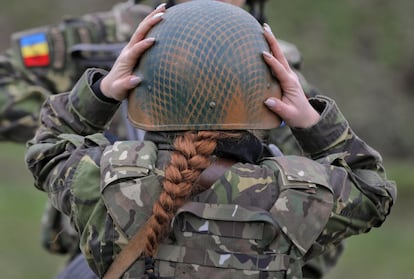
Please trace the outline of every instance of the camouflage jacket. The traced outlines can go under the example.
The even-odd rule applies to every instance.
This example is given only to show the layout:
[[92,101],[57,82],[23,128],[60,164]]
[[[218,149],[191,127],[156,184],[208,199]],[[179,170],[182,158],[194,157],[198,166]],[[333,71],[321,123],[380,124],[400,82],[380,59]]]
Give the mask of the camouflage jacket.
[[[220,278],[224,274],[228,278],[301,278],[300,266],[303,261],[321,254],[327,248],[352,235],[366,232],[381,225],[389,213],[396,196],[396,185],[386,178],[380,155],[355,135],[333,101],[326,97],[319,96],[309,101],[321,114],[321,120],[311,128],[291,130],[308,157],[288,156],[263,158],[258,164],[236,163],[206,191],[194,197],[190,203],[182,208],[175,219],[172,236],[162,244],[155,262],[155,273],[162,278]],[[29,142],[26,158],[27,166],[33,174],[37,188],[48,193],[51,203],[70,217],[81,238],[81,249],[93,270],[102,276],[115,257],[151,213],[152,204],[159,195],[164,163],[169,154],[154,142],[126,141],[111,145],[102,134],[119,105],[103,102],[91,90],[91,84],[103,72],[89,69],[70,93],[51,96],[43,106],[41,114],[41,125],[34,139]],[[137,261],[124,278],[143,278],[143,261]],[[256,225],[247,226],[248,220],[254,220]]]
[[0,58],[0,140],[5,140],[24,143],[33,136],[38,124],[38,116],[41,105],[48,95],[54,94],[70,90],[78,79],[80,74],[88,67],[98,67],[107,69],[111,66],[124,43],[128,41],[140,21],[152,10],[151,6],[136,4],[130,1],[115,5],[111,11],[89,14],[79,17],[68,17],[63,21],[57,24],[27,30],[13,34],[11,40],[13,45]]

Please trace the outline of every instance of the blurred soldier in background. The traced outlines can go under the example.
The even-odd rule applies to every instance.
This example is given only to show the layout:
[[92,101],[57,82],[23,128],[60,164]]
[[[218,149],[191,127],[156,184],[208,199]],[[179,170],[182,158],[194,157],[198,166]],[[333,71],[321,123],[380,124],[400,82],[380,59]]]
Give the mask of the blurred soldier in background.
[[[140,0],[134,0],[116,4],[111,11],[93,13],[78,17],[69,17],[57,24],[26,30],[12,35],[12,46],[0,58],[0,140],[24,143],[32,137],[38,126],[38,115],[41,105],[47,96],[70,90],[84,71],[88,68],[95,67],[109,70],[124,45],[129,39],[141,20],[155,8],[153,7],[165,1],[150,1],[149,5],[142,4]],[[61,273],[60,278],[75,277],[77,272],[84,278],[95,278],[94,274],[89,275],[82,266],[82,259],[78,257],[78,239],[68,219],[48,204],[42,219],[42,246],[52,253],[71,255],[71,271]],[[289,127],[274,129],[269,135],[268,142],[272,144],[275,153],[294,154],[298,155],[302,153],[299,146],[292,136]],[[137,139],[142,135],[130,125],[121,109],[119,114],[115,116],[109,129],[106,134],[110,140]],[[317,95],[317,91],[309,85],[301,73],[302,57],[295,45],[279,40],[281,47],[291,66],[299,76],[305,93],[309,96]],[[341,249],[333,249],[330,253],[316,262],[309,263],[304,273],[310,278],[320,278],[336,262]],[[225,2],[244,7],[262,23],[266,21],[264,10],[265,0],[230,0]],[[167,0],[167,7],[184,2],[189,0]]]
[[115,5],[110,12],[100,12],[79,17],[69,17],[60,23],[19,32],[12,35],[12,45],[0,59],[0,91],[2,92],[0,102],[0,139],[18,142],[25,142],[32,137],[37,125],[37,117],[40,105],[46,96],[70,90],[81,74],[86,68],[93,67],[109,69],[123,45],[127,41],[137,25],[153,8],[149,6],[137,4],[133,0]]

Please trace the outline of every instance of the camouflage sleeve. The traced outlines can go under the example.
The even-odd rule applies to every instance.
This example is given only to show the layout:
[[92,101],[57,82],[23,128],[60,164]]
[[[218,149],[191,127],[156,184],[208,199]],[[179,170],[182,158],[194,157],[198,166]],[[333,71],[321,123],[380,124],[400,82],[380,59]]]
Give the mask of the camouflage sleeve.
[[[388,180],[384,169],[381,155],[356,135],[349,126],[345,118],[336,105],[334,101],[327,97],[318,96],[310,99],[311,104],[321,113],[321,120],[315,125],[307,129],[298,129],[292,128],[293,133],[305,153],[318,162],[330,166],[331,170],[337,169],[337,176],[331,177],[331,183],[334,193],[335,205],[325,234],[335,234],[338,240],[342,239],[348,236],[369,231],[373,227],[377,227],[381,225],[389,213],[396,198],[396,184],[392,181]],[[339,175],[339,171],[344,174]]]
[[[119,105],[101,100],[93,92],[91,87],[93,83],[101,77],[105,72],[101,70],[89,69],[81,78],[72,91],[50,96],[43,105],[40,115],[40,126],[33,139],[29,141],[25,159],[26,163],[34,178],[36,187],[48,194],[50,203],[57,209],[70,217],[81,238],[80,242],[88,246],[89,231],[107,232],[115,236],[113,220],[107,215],[107,211],[103,202],[100,187],[100,160],[104,150],[110,143],[102,133],[106,128]],[[104,241],[97,243],[100,251],[110,257],[117,246],[108,239]],[[87,259],[93,258],[92,252],[84,249],[83,252]],[[97,272],[102,266],[98,268],[91,263],[91,267]],[[109,258],[103,262],[112,262]]]
[[321,114],[321,120],[315,125],[306,129],[292,129],[293,134],[309,157],[299,156],[284,156],[265,158],[260,165],[244,164],[235,164],[209,189],[198,196],[198,202],[232,203],[263,208],[270,211],[286,237],[289,247],[295,247],[298,254],[306,261],[324,253],[348,237],[367,232],[373,227],[378,227],[383,223],[390,211],[396,197],[396,185],[387,179],[379,153],[370,147],[353,133],[346,120],[333,101],[326,97],[319,96],[309,101]]
[[304,152],[314,160],[345,153],[344,160],[351,169],[366,168],[383,173],[381,165],[382,163],[382,158],[379,153],[364,142],[353,132],[344,116],[339,109],[333,100],[328,97],[320,95],[309,99],[312,105],[321,115],[321,120],[312,127],[305,129],[291,128],[294,135]]
[[69,191],[56,191],[57,188],[67,187],[65,183],[67,171],[82,163],[77,160],[82,152],[88,152],[86,148],[91,148],[91,159],[99,161],[101,147],[108,145],[108,141],[102,133],[107,126],[119,105],[105,102],[96,97],[91,88],[91,84],[102,76],[102,71],[89,69],[82,77],[70,93],[63,93],[49,97],[42,108],[40,115],[41,124],[34,138],[28,142],[28,149],[26,153],[26,163],[34,175],[36,187],[49,193],[53,205],[67,214],[70,212],[69,208],[64,208],[65,202],[70,196]]

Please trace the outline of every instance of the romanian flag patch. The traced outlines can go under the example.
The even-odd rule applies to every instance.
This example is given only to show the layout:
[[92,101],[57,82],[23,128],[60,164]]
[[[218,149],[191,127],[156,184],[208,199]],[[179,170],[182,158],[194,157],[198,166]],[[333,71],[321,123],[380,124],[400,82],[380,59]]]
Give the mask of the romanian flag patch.
[[23,58],[24,65],[27,67],[33,67],[48,66],[50,62],[49,49],[47,38],[45,33],[34,33],[36,34],[24,35],[20,40],[21,53]]

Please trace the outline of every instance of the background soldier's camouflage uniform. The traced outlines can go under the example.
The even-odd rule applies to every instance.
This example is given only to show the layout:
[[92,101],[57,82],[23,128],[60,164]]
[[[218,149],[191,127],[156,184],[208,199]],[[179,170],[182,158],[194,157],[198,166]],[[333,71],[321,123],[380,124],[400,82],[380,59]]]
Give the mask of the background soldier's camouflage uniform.
[[[153,9],[145,5],[136,5],[129,1],[115,6],[111,11],[90,14],[77,18],[68,18],[56,25],[46,26],[21,32],[12,35],[12,47],[4,55],[0,56],[0,140],[24,143],[35,135],[34,133],[38,126],[38,116],[41,105],[48,96],[70,90],[86,68],[95,66],[109,69],[116,57],[116,51],[120,50],[120,43],[126,43],[139,22]],[[51,206],[47,204],[42,221],[43,227],[42,242],[43,246],[52,253],[74,253],[78,248],[77,236],[68,224],[70,222]],[[24,60],[21,41],[40,34],[46,34],[49,63],[38,68],[35,62],[31,64]],[[122,120],[120,113],[115,120],[110,131],[107,135],[111,138],[126,138],[126,128],[121,124]],[[110,47],[109,51],[102,48],[102,46]]]
[[[169,279],[178,275],[173,272],[184,272],[180,278],[213,278],[227,268],[238,278],[276,278],[301,278],[301,268],[303,261],[319,255],[345,238],[357,234],[367,232],[373,227],[380,226],[388,214],[396,195],[395,183],[387,180],[380,155],[355,135],[333,101],[324,97],[318,97],[310,100],[312,105],[321,113],[321,120],[313,127],[306,129],[292,129],[294,135],[309,158],[292,156],[262,159],[258,164],[235,164],[208,190],[193,198],[193,203],[183,207],[177,216],[174,228],[175,241],[171,239],[164,241],[155,264],[155,273]],[[169,152],[151,142],[117,142],[112,146],[101,132],[105,129],[118,106],[98,100],[90,88],[91,84],[101,73],[89,69],[70,94],[60,94],[50,98],[43,109],[41,116],[43,125],[30,143],[26,156],[27,165],[34,175],[36,187],[47,192],[53,205],[71,217],[81,237],[81,249],[94,270],[101,275],[106,271],[113,259],[150,214],[149,210],[161,189],[160,181],[163,175],[161,164]],[[219,221],[214,209],[218,207],[224,207],[240,220],[241,230],[226,230],[225,216]],[[263,230],[260,237],[243,222],[248,220],[261,222]],[[126,273],[126,278],[144,272],[143,262],[139,261]],[[232,247],[226,239],[240,236],[241,232],[245,240],[240,239],[238,247]],[[211,221],[211,226],[199,226],[207,220]],[[265,217],[269,213],[273,218]]]
[[[109,69],[116,57],[117,52],[123,46],[116,43],[126,43],[139,22],[151,11],[152,7],[144,5],[135,5],[130,1],[114,6],[113,11],[96,13],[74,18],[68,18],[56,25],[46,26],[21,32],[12,35],[12,46],[0,59],[0,140],[8,140],[18,142],[25,142],[31,138],[38,125],[37,120],[41,104],[48,95],[54,94],[70,90],[87,67],[97,67]],[[48,60],[44,61],[33,55],[29,61],[30,53],[26,54],[23,50],[26,42],[36,36],[44,36],[45,50]]]

